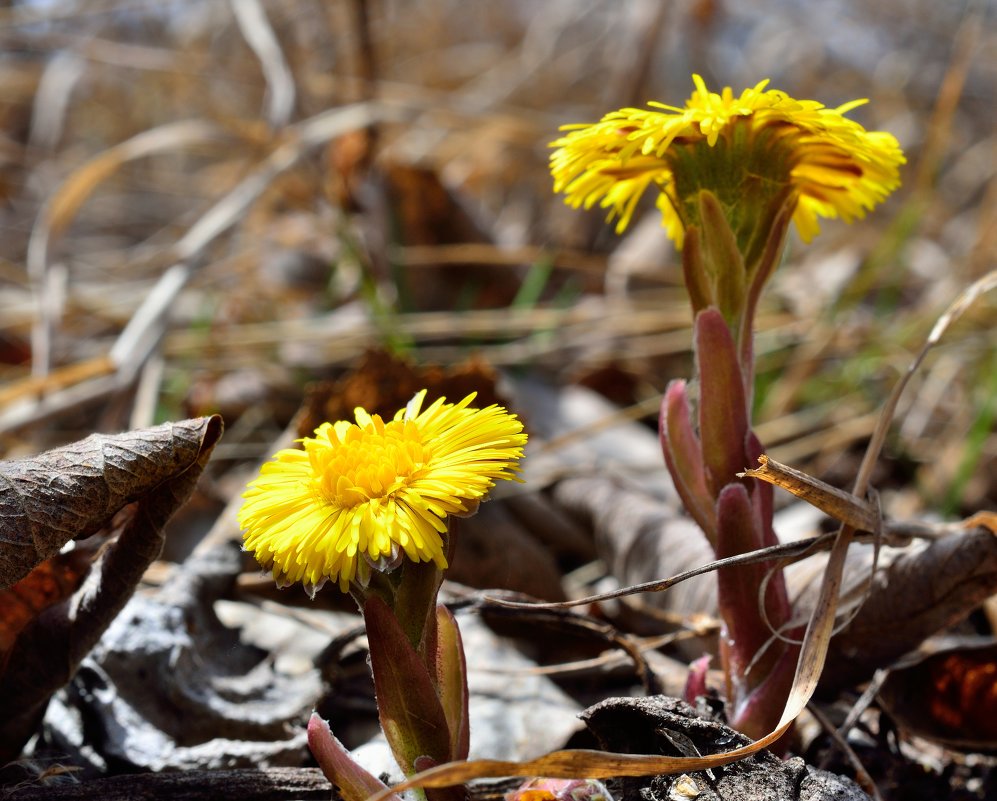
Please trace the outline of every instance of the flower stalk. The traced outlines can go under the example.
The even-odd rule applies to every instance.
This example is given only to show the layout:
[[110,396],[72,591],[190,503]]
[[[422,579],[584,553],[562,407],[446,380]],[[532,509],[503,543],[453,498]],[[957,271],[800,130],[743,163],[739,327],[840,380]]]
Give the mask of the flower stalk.
[[[682,271],[692,310],[697,393],[683,380],[671,380],[663,396],[659,431],[665,461],[683,503],[721,559],[776,544],[771,486],[736,475],[754,464],[763,450],[751,427],[755,365],[753,331],[759,298],[781,259],[791,222],[805,242],[819,233],[817,217],[840,217],[847,222],[860,218],[898,186],[903,154],[891,134],[867,131],[844,115],[865,100],[830,109],[815,101],[796,100],[762,82],[736,96],[729,87],[713,94],[699,76],[693,76],[695,90],[683,108],[651,103],[649,109],[628,108],[609,113],[599,123],[565,126],[550,160],[555,187],[573,207],[607,207],[619,233],[627,227],[645,190],[654,187],[664,228],[682,254]],[[723,624],[719,646],[732,725],[756,739],[772,730],[780,717],[793,677],[799,649],[792,641],[799,632],[785,630],[793,616],[782,573],[769,563],[717,570],[719,609]]]

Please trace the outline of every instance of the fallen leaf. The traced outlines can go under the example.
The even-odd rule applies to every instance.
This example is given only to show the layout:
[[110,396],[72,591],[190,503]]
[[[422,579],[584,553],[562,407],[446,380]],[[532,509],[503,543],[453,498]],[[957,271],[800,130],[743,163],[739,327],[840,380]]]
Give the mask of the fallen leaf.
[[59,552],[68,541],[88,537],[108,525],[115,514],[127,504],[147,496],[165,482],[179,476],[196,463],[205,450],[210,451],[221,432],[221,418],[198,418],[117,435],[94,434],[81,441],[29,458],[0,463],[0,589],[8,587],[23,578],[38,564]]
[[[0,697],[6,698],[4,719],[0,721],[0,763],[16,757],[24,743],[32,735],[52,693],[68,681],[80,663],[131,596],[144,571],[163,549],[163,526],[190,495],[223,429],[220,416],[181,421],[118,435],[93,435],[79,442],[34,457],[0,464],[0,589],[11,588],[9,598],[19,598],[18,604],[5,604],[0,612],[0,627],[8,648],[0,653]],[[59,556],[35,574],[32,569],[58,553],[68,541],[88,537],[106,528],[110,532],[100,543],[99,554],[82,583],[83,571],[71,556]]]

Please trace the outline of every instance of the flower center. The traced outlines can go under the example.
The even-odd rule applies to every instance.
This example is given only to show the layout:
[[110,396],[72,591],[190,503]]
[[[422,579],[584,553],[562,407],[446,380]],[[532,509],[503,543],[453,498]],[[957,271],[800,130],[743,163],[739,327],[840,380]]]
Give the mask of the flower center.
[[330,504],[341,507],[351,507],[374,500],[387,500],[396,492],[406,486],[411,478],[421,470],[431,457],[431,449],[423,443],[419,430],[412,422],[398,421],[382,423],[378,417],[372,423],[363,427],[353,424],[341,438],[330,432],[329,440],[311,440],[305,443],[314,468],[313,489]]

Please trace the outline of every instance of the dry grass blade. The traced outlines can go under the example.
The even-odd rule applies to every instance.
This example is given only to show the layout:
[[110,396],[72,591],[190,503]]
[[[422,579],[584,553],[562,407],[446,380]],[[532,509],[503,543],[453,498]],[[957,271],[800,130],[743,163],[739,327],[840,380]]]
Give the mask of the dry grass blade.
[[665,579],[631,585],[607,592],[566,601],[550,602],[515,601],[499,598],[488,598],[499,606],[514,608],[549,609],[568,608],[606,601],[649,592],[662,592],[692,578],[724,568],[770,561],[774,559],[783,559],[789,561],[803,557],[824,547],[829,547],[834,535],[827,535],[769,547],[710,562],[706,564]]
[[593,636],[615,646],[629,658],[648,696],[661,693],[660,681],[651,669],[643,655],[643,650],[634,638],[618,630],[610,624],[582,615],[560,613],[556,610],[531,608],[529,614],[498,604],[492,604],[492,599],[485,597],[482,608],[496,614],[521,622],[544,622],[560,630],[568,631],[575,630],[587,636]]
[[45,395],[93,378],[107,375],[114,372],[115,366],[107,356],[100,356],[82,362],[56,368],[44,376],[36,376],[20,381],[10,383],[0,388],[0,407],[34,395]]
[[74,88],[83,75],[84,65],[78,53],[63,51],[53,57],[45,69],[33,103],[31,128],[28,141],[31,146],[47,150],[54,150],[64,129],[69,102]]
[[[807,557],[820,551],[832,549],[836,534],[824,534],[819,536],[759,549],[708,563],[665,579],[634,584],[607,592],[566,601],[550,602],[515,601],[499,598],[488,598],[498,605],[512,608],[551,609],[575,607],[646,593],[665,591],[689,579],[725,568],[780,560],[783,566]],[[904,545],[911,536],[934,537],[939,531],[900,523],[885,526],[885,541]],[[872,531],[855,538],[859,540],[875,540],[877,535]]]
[[41,213],[29,245],[28,256],[29,275],[36,278],[46,269],[52,240],[62,234],[78,211],[98,186],[128,162],[160,152],[188,146],[195,143],[217,139],[224,134],[214,125],[202,120],[185,120],[167,124],[145,131],[98,154],[73,172],[49,199]]
[[882,795],[863,764],[845,738],[833,725],[820,709],[814,705],[810,705],[810,711],[827,734],[831,737],[835,744],[842,752],[855,771],[858,782],[867,793],[873,797],[874,801],[883,801]]
[[368,801],[383,801],[392,793],[399,793],[415,787],[446,787],[476,779],[510,776],[542,776],[554,778],[581,778],[636,777],[704,770],[723,766],[747,757],[774,743],[789,727],[785,723],[773,733],[747,746],[721,754],[699,757],[644,756],[583,749],[554,751],[534,760],[517,762],[484,759],[440,765],[420,773],[371,797]]

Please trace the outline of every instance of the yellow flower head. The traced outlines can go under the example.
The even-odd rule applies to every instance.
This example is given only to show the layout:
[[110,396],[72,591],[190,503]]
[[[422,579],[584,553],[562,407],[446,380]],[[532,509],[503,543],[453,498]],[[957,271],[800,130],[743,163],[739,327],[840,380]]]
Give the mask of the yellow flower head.
[[812,100],[796,100],[778,90],[766,90],[767,79],[735,96],[729,86],[719,94],[709,91],[700,76],[693,75],[695,90],[683,108],[651,102],[651,109],[628,108],[609,113],[599,123],[563,126],[568,133],[552,143],[551,169],[557,192],[565,192],[568,205],[589,208],[597,203],[610,210],[609,219],[617,218],[616,232],[625,229],[643,192],[653,183],[661,193],[657,202],[669,235],[681,248],[686,226],[695,223],[695,193],[708,188],[730,209],[744,202],[758,203],[760,194],[796,203],[793,219],[805,242],[820,232],[817,217],[841,217],[848,222],[860,217],[899,186],[898,166],[906,161],[896,139],[886,132],[870,132],[842,115],[867,101],[857,100],[832,109]]
[[246,547],[283,587],[299,581],[314,590],[331,578],[346,592],[354,579],[365,585],[372,567],[390,570],[404,555],[415,561],[433,561],[440,569],[447,567],[443,536],[448,515],[472,514],[497,479],[514,479],[527,437],[519,420],[500,406],[472,409],[473,393],[455,405],[439,399],[423,411],[424,389],[388,423],[358,407],[355,411],[356,422],[325,423],[301,441],[305,448],[280,450],[244,492],[245,502],[237,515]]

